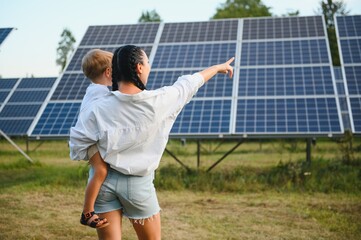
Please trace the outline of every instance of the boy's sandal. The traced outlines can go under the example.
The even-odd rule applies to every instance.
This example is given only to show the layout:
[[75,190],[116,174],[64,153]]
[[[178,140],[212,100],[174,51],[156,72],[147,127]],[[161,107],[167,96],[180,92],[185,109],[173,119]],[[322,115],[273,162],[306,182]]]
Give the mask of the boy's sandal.
[[[81,224],[94,228],[101,228],[105,227],[109,225],[106,218],[99,218],[99,216],[95,214],[94,210],[93,212],[89,212],[85,214],[83,213],[82,213],[80,221]],[[102,221],[104,222],[101,222]]]

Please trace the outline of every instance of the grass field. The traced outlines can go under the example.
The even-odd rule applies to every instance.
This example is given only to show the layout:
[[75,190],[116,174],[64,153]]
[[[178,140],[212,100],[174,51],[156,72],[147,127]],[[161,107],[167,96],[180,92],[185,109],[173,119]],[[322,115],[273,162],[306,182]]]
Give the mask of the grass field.
[[[203,142],[201,148],[201,158],[199,169],[197,165],[197,144],[189,140],[184,146],[177,140],[170,141],[167,148],[192,170],[188,172],[166,153],[157,172],[155,182],[162,211],[162,239],[353,239],[361,239],[361,139],[354,139],[352,162],[346,164],[341,161],[343,153],[338,144],[332,140],[322,139],[312,149],[312,165],[305,164],[305,143],[301,141],[272,141],[244,143],[209,173],[205,171],[235,145],[235,142]],[[5,140],[0,140],[0,210],[2,214],[0,221],[0,239],[96,239],[96,234],[94,230],[79,224],[79,218],[82,206],[88,166],[85,162],[74,162],[69,160],[67,142],[58,140],[41,142],[34,141],[29,143],[29,155],[36,161],[32,165]],[[135,233],[128,221],[123,219],[123,239],[136,239]],[[16,141],[22,149],[26,149],[25,141],[18,139]]]

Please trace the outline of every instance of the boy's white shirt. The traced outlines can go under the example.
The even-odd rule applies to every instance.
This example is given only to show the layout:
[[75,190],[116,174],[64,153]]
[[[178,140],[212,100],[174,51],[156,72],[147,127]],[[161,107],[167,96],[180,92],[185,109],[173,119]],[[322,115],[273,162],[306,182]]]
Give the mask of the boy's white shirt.
[[77,160],[86,159],[87,148],[96,143],[100,153],[105,162],[109,163],[110,167],[124,174],[131,175],[145,176],[154,171],[158,166],[162,155],[168,141],[169,134],[176,118],[184,106],[190,101],[193,96],[204,83],[203,75],[197,74],[181,76],[172,86],[163,87],[156,90],[146,90],[134,95],[123,94],[118,91],[110,92],[103,96],[91,101],[81,110],[76,126],[70,129],[70,155],[73,160]]
[[[84,111],[89,111],[89,110],[96,100],[103,97],[110,92],[107,86],[99,84],[91,83],[87,88],[81,104],[79,113],[78,118],[78,122],[80,118],[82,120],[81,115],[82,115]],[[85,131],[83,128],[83,130],[72,127],[70,131],[70,139],[69,143],[70,149],[70,158],[73,160],[88,160],[87,151],[83,152],[82,149],[86,149],[87,150],[89,147],[88,143],[93,143],[92,146],[94,143],[94,137],[87,140],[83,138],[83,143],[75,148],[72,147],[72,141],[73,136],[74,138],[82,136],[82,133],[77,131]],[[76,149],[80,149],[73,152],[73,148],[74,150]]]
[[99,84],[91,83],[87,88],[86,93],[83,98],[80,109],[80,111],[79,115],[80,115],[82,111],[86,108],[90,107],[93,103],[95,101],[110,92],[107,86]]

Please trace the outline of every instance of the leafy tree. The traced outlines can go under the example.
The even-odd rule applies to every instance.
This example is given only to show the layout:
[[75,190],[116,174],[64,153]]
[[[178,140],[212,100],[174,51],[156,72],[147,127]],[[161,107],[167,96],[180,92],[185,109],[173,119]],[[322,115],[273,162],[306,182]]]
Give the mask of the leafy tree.
[[161,22],[162,20],[160,16],[156,11],[157,10],[151,10],[153,11],[148,11],[142,12],[142,14],[140,18],[138,20],[139,23],[150,22]]
[[269,10],[270,10],[270,7],[265,6],[262,2],[261,0],[227,0],[226,3],[222,4],[219,8],[217,8],[216,13],[212,18],[214,19],[231,18],[256,17],[266,16],[270,16],[272,15]]
[[56,63],[61,66],[61,71],[63,71],[67,63],[68,59],[70,56],[70,55],[74,49],[74,44],[76,41],[76,40],[69,29],[65,28],[62,33],[61,35],[61,39],[58,44],[59,44],[58,48],[57,49],[57,56]]
[[340,66],[340,62],[336,34],[335,28],[334,17],[336,15],[341,15],[343,16],[348,14],[349,12],[350,11],[346,10],[346,5],[342,0],[336,1],[330,0],[326,0],[324,1],[320,1],[320,8],[319,8],[317,13],[319,14],[323,14],[325,19],[325,21],[327,28],[327,32],[329,41],[333,64],[335,66]]
[[334,21],[334,17],[335,15],[339,15],[343,16],[348,14],[349,12],[350,11],[346,10],[346,4],[342,1],[344,0],[335,1],[331,0],[327,0],[325,1],[321,1],[320,4],[320,8],[318,11],[319,14],[323,14],[324,15],[327,28],[330,28],[335,26]]
[[282,16],[299,16],[300,13],[299,10],[295,10],[297,11],[291,11],[287,12],[288,13]]

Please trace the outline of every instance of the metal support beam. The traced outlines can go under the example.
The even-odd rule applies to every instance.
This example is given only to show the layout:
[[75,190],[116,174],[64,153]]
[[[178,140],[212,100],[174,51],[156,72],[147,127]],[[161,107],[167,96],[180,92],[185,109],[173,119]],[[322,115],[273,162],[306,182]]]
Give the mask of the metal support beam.
[[202,145],[200,146],[201,148],[202,149],[208,153],[212,153],[216,152],[216,150],[222,146],[224,142],[224,140],[221,140],[217,145],[216,147],[212,148],[212,146],[208,147],[210,148],[206,148]]
[[207,172],[211,171],[212,169],[222,161],[230,154],[240,145],[244,142],[242,141],[240,141],[231,149],[222,157],[210,167],[208,168]]
[[184,167],[187,171],[191,171],[192,170],[183,163],[171,152],[166,148],[165,149],[165,150],[170,156],[174,158],[174,160],[175,160]]
[[14,142],[0,129],[0,134],[10,143],[30,162],[33,163],[33,161],[19,146]]

